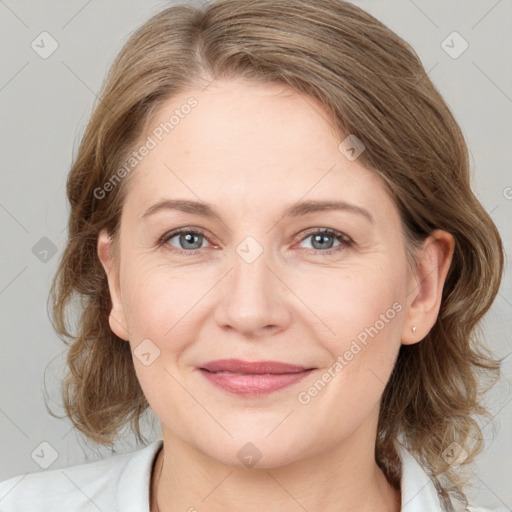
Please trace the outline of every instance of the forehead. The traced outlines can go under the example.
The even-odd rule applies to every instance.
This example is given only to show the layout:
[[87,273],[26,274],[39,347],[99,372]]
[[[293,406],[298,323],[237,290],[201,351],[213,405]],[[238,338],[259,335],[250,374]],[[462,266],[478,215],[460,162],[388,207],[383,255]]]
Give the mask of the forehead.
[[143,138],[151,147],[134,169],[127,200],[139,209],[146,208],[156,199],[163,197],[186,197],[196,200],[201,199],[222,206],[244,206],[244,212],[263,213],[262,209],[306,199],[343,200],[370,205],[375,202],[392,207],[382,179],[356,160],[349,160],[339,146],[347,135],[338,134],[328,116],[315,99],[301,94],[283,85],[254,83],[242,80],[214,81],[205,89],[190,89],[167,100],[154,115]]

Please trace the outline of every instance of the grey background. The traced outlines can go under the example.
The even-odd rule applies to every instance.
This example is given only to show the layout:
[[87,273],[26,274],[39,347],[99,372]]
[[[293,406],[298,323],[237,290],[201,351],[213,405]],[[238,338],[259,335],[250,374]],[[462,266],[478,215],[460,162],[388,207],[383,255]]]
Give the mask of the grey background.
[[[106,71],[132,30],[171,2],[141,1],[58,0],[52,1],[0,0],[0,136],[1,152],[0,225],[1,234],[0,279],[1,344],[0,363],[0,481],[18,474],[42,470],[41,465],[51,463],[50,470],[110,455],[106,450],[91,451],[67,421],[51,417],[45,408],[43,388],[45,373],[50,405],[59,413],[58,379],[62,372],[64,344],[55,335],[47,316],[46,302],[50,281],[65,243],[68,206],[65,197],[66,176]],[[512,2],[508,0],[451,1],[437,0],[359,0],[354,3],[370,12],[411,44],[460,123],[470,148],[474,189],[501,232],[510,258],[512,237],[512,173],[510,168],[512,153]],[[495,419],[483,429],[489,443],[474,468],[474,494],[482,505],[512,508],[511,464],[512,401],[512,356],[503,362],[503,379],[487,398]],[[503,357],[511,352],[512,281],[509,264],[499,295],[482,327],[492,351]],[[59,43],[54,53],[44,60],[30,45],[45,30]],[[441,43],[455,30],[470,44],[458,58],[448,55]],[[118,453],[138,448],[129,437],[117,446]],[[461,40],[448,38],[452,54],[461,50]],[[149,420],[145,430],[151,441],[155,436]],[[46,51],[51,43],[46,39]]]

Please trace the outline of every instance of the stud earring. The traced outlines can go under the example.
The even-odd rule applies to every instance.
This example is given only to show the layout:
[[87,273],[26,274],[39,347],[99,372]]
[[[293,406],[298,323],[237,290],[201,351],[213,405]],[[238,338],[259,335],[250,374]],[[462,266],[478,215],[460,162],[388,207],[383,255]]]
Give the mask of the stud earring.
[[413,334],[416,334],[416,326],[412,326],[411,329]]

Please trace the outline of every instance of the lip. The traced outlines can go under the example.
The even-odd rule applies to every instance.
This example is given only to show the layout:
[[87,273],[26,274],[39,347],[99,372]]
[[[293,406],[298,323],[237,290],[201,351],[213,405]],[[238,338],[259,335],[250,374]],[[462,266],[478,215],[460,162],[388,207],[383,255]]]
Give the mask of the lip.
[[205,363],[200,366],[200,369],[204,369],[213,372],[226,372],[248,374],[277,374],[294,373],[306,370],[311,368],[275,361],[257,361],[253,362],[236,359],[222,359]]
[[273,361],[259,361],[253,362],[234,359],[223,359],[205,363],[197,368],[204,377],[212,384],[231,393],[248,396],[253,395],[265,395],[292,385],[306,377],[314,368]]

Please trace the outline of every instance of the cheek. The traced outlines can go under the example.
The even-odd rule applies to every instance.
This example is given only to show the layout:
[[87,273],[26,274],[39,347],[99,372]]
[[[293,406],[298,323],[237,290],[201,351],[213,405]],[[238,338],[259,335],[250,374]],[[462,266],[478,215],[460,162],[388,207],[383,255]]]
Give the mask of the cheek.
[[[326,346],[333,355],[348,350],[349,341],[357,338],[364,342],[366,333],[375,326],[384,336],[401,330],[393,304],[403,299],[400,292],[404,289],[400,264],[388,265],[376,258],[372,264],[351,266],[346,268],[311,268],[287,274],[285,270],[281,272],[285,281],[292,283],[293,297],[284,292],[282,300],[287,302],[287,308],[292,309],[298,324],[290,329],[305,328],[311,331],[312,338]],[[125,278],[122,283],[123,297],[129,331],[133,337],[132,343],[136,343],[148,338],[169,349],[167,341],[172,340],[173,349],[180,350],[179,341],[187,339],[187,333],[192,334],[199,324],[198,319],[206,314],[213,314],[215,309],[214,296],[220,297],[213,289],[219,282],[219,271],[212,267],[195,270],[150,264],[142,257],[127,263],[123,273]]]
[[[178,269],[171,270],[164,266],[145,265],[140,261],[126,267],[125,293],[123,298],[130,335],[130,342],[134,357],[134,366],[140,384],[152,408],[160,418],[166,418],[166,422],[170,424],[177,418],[186,419],[190,413],[190,403],[184,399],[183,390],[178,383],[181,379],[176,370],[181,356],[190,344],[190,340],[197,338],[196,332],[198,328],[196,315],[200,309],[200,300],[207,291],[204,281],[191,275],[186,276]],[[169,403],[173,403],[174,418],[167,418],[168,412]]]
[[135,337],[149,338],[160,344],[169,338],[175,338],[175,331],[191,327],[190,320],[194,314],[193,308],[207,292],[204,276],[189,273],[185,275],[180,269],[170,269],[165,266],[145,265],[143,260],[136,260],[130,264],[126,268],[123,298],[130,333]]
[[316,316],[311,316],[316,327],[314,337],[327,354],[317,382],[299,398],[299,402],[304,404],[315,401],[318,406],[322,403],[330,406],[335,403],[334,415],[346,421],[347,414],[363,417],[377,402],[391,373],[400,345],[403,320],[405,279],[399,262],[394,266],[389,266],[390,271],[385,271],[386,265],[375,265],[371,267],[338,271],[337,279],[322,278],[318,273],[314,287],[304,279],[300,296],[307,297],[308,306]]
[[331,350],[338,350],[346,348],[346,343],[361,334],[360,338],[364,341],[364,334],[367,328],[375,327],[384,334],[401,332],[401,317],[400,312],[403,308],[405,283],[405,271],[400,264],[386,266],[375,261],[374,264],[343,269],[329,269],[325,272],[318,272],[296,276],[294,291],[298,297],[302,298],[309,310],[310,323],[317,325],[316,338],[328,340]]

